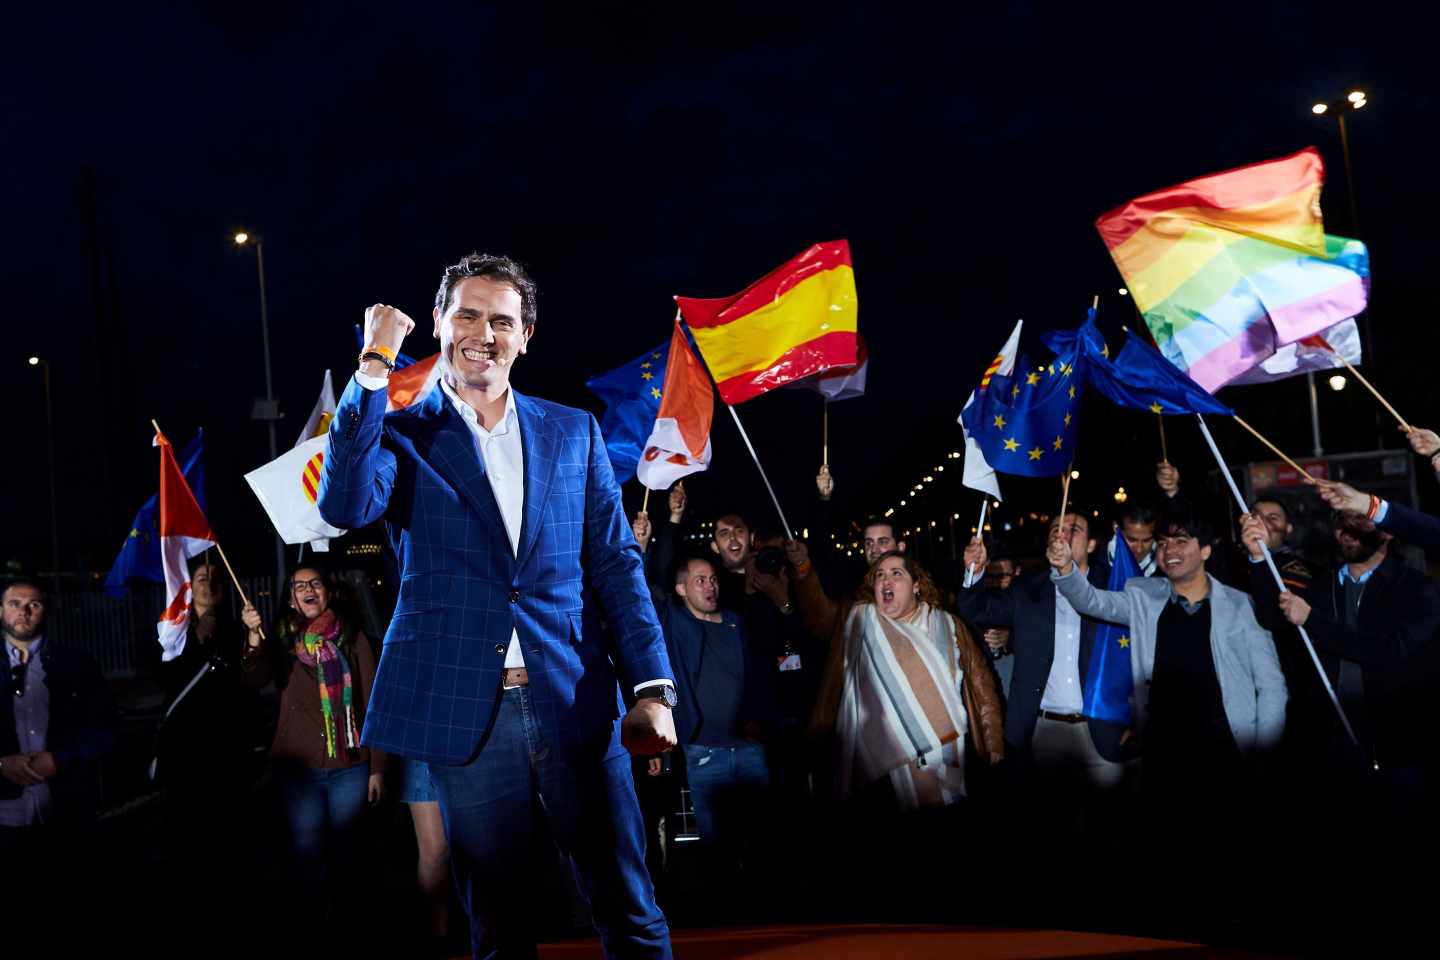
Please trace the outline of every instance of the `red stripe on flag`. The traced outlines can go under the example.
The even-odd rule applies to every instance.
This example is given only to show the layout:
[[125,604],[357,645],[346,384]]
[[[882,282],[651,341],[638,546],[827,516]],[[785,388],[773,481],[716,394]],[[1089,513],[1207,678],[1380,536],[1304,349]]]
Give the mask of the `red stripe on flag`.
[[1258,205],[1313,187],[1323,181],[1324,165],[1318,150],[1310,147],[1287,157],[1251,164],[1192,180],[1139,197],[1113,209],[1096,220],[1096,227],[1108,248],[1114,250],[1141,230],[1157,215],[1176,208],[1191,207],[1226,209]]
[[159,446],[161,455],[160,472],[160,512],[159,533],[161,537],[188,537],[193,539],[214,541],[216,538],[186,481],[175,458],[172,446],[163,434],[157,433],[155,442]]
[[848,331],[836,331],[794,346],[763,370],[746,372],[719,382],[717,386],[725,403],[733,405],[743,402],[784,384],[794,379],[790,372],[798,366],[811,366],[817,355],[824,368],[853,365],[853,358],[856,354],[856,334]]
[[676,297],[686,322],[693,328],[718,327],[729,323],[772,303],[799,284],[817,274],[843,266],[852,266],[848,240],[841,239],[814,245],[735,295],[719,298],[704,298]]

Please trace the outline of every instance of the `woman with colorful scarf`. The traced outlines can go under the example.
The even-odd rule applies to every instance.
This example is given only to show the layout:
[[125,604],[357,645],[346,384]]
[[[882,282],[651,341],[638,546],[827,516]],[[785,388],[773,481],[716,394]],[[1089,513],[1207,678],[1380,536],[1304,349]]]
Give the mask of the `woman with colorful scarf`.
[[877,557],[854,600],[840,605],[825,596],[812,570],[804,544],[787,543],[787,553],[796,571],[796,595],[809,632],[830,642],[829,656],[811,728],[823,736],[833,734],[835,783],[838,797],[887,795],[882,803],[902,812],[951,804],[965,795],[964,736],[970,732],[974,751],[992,765],[1003,756],[1001,701],[990,665],[964,623],[941,608],[939,593],[925,572],[907,554],[893,550]]
[[369,639],[332,608],[333,590],[324,572],[309,566],[295,570],[288,583],[288,610],[279,619],[269,638],[261,638],[259,614],[247,608],[243,618],[249,631],[243,664],[250,684],[261,687],[273,678],[280,693],[280,714],[271,753],[272,768],[281,796],[305,890],[329,890],[328,879],[343,883],[353,879],[358,842],[356,834],[365,806],[377,804],[383,796],[387,754],[361,746],[360,733],[377,663]]

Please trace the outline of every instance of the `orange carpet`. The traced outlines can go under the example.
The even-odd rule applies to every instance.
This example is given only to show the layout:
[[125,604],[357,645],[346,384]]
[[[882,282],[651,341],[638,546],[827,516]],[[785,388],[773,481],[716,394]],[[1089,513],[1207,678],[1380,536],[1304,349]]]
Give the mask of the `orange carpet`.
[[[960,958],[968,960],[1060,960],[1064,958],[1154,958],[1160,960],[1206,957],[1247,958],[1260,954],[1182,942],[1110,934],[1061,931],[879,924],[875,925],[768,927],[674,931],[672,939],[676,960],[728,960],[735,957],[750,960],[933,960]],[[601,957],[597,940],[542,945],[540,955],[547,960]]]

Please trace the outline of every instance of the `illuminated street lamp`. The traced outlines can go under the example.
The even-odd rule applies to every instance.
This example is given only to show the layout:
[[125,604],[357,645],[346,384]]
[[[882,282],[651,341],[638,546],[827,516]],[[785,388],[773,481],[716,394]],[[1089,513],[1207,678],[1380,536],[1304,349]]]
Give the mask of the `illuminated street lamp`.
[[[253,243],[256,253],[260,302],[260,312],[265,383],[265,397],[255,403],[251,418],[265,420],[267,427],[270,461],[278,458],[278,450],[275,424],[280,415],[274,395],[268,322],[267,286],[265,276],[262,238],[240,229],[232,237],[237,247],[244,247]],[[276,572],[275,589],[277,598],[282,587],[285,574],[284,541],[276,531]]]

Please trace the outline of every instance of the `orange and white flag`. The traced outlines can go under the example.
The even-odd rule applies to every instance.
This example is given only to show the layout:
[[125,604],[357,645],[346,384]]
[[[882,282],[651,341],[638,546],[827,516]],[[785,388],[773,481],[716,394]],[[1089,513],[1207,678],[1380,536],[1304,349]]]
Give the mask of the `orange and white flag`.
[[656,422],[636,467],[637,478],[650,490],[665,490],[682,477],[708,469],[712,452],[710,437],[714,404],[710,378],[691,348],[677,316],[666,364]]
[[166,587],[166,606],[157,625],[159,642],[162,648],[162,661],[171,661],[182,654],[186,642],[191,592],[188,560],[213,546],[216,539],[177,462],[170,442],[158,430],[153,444],[160,449],[159,526],[162,564]]

